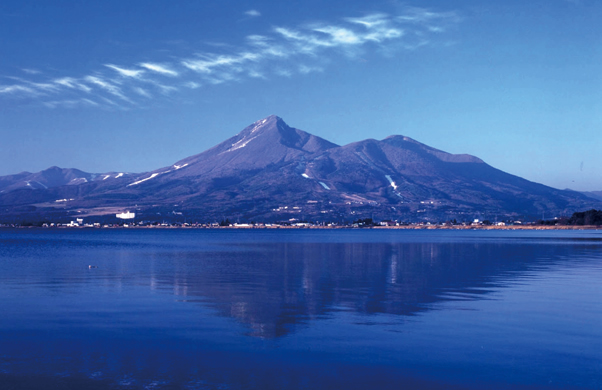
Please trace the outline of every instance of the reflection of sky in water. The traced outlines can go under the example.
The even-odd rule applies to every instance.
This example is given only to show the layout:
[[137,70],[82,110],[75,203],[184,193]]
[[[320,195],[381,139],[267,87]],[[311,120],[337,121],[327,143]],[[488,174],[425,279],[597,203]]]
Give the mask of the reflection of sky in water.
[[602,332],[597,325],[602,321],[599,280],[602,275],[600,234],[567,232],[481,232],[307,231],[282,232],[148,231],[0,232],[0,350],[0,378],[19,389],[47,383],[63,388],[397,388],[509,387],[596,388],[602,359]]

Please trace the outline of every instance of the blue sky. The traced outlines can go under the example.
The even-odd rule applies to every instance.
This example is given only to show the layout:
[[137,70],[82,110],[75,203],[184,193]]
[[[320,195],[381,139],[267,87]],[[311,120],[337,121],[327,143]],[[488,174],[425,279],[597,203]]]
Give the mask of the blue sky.
[[53,165],[78,168],[90,172],[122,171],[141,172],[155,169],[203,151],[233,135],[256,120],[275,113],[289,124],[340,144],[399,133],[448,152],[474,154],[498,169],[558,188],[602,191],[602,22],[602,2],[595,0],[473,1],[319,1],[287,2],[265,1],[163,1],[143,0],[90,2],[70,0],[52,1],[4,0],[0,8],[0,175],[45,169]]

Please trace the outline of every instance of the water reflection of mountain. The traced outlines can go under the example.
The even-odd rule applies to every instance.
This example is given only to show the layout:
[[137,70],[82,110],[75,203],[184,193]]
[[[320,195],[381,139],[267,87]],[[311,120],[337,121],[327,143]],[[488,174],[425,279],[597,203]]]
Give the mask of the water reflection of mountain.
[[232,251],[220,252],[180,252],[166,255],[160,261],[170,261],[174,274],[155,273],[151,283],[160,288],[167,288],[193,302],[199,298],[215,307],[223,315],[232,317],[251,327],[250,335],[262,337],[280,337],[294,330],[295,326],[337,310],[346,310],[364,314],[381,313],[409,316],[434,308],[436,303],[450,300],[485,299],[493,288],[516,282],[529,275],[528,271],[559,259],[565,251],[575,256],[575,248],[560,249],[553,245],[517,244],[516,245],[488,243],[412,243],[386,244],[378,243],[332,244],[322,243],[316,244],[298,243],[252,244],[234,247]]
[[[46,233],[24,232],[0,237],[0,309],[0,383],[9,388],[101,388],[124,389],[142,388],[381,389],[415,388],[450,389],[461,380],[468,384],[457,388],[497,388],[488,384],[501,380],[499,388],[516,388],[515,378],[538,388],[559,384],[556,388],[574,388],[574,383],[598,384],[598,330],[590,325],[598,318],[596,272],[589,279],[581,276],[600,269],[600,235],[547,233],[542,236],[444,232],[424,232],[418,235],[362,231],[352,232],[201,232],[175,231]],[[517,318],[504,322],[483,305],[445,304],[448,300],[483,300],[500,299],[493,307],[516,310]],[[417,321],[406,321],[408,317],[442,309]],[[531,289],[548,296],[541,302],[536,294],[520,294]],[[483,307],[484,313],[462,311],[462,307]],[[488,379],[488,383],[472,382],[476,374]],[[378,240],[382,243],[349,243],[353,240]],[[348,241],[344,243],[315,243],[328,240]],[[505,287],[522,286],[504,293]],[[241,327],[254,337],[244,337]],[[569,321],[558,321],[565,313]],[[559,342],[547,344],[553,336]]]

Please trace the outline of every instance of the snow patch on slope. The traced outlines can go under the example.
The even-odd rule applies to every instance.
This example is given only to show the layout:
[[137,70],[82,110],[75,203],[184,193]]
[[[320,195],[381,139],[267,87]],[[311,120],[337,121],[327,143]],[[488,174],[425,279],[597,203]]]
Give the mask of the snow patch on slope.
[[243,138],[230,146],[232,147],[225,151],[226,152],[230,152],[244,147],[250,142],[256,138],[258,137],[256,136],[247,140],[246,137],[243,137]]
[[[139,184],[146,181],[154,178],[161,174],[162,173],[152,173],[150,177],[143,179],[127,185],[127,187]],[[162,172],[165,173],[167,172]]]
[[389,182],[392,188],[393,186],[394,190],[397,190],[398,186],[396,184],[392,179],[390,175],[385,175],[385,176]]
[[[30,187],[34,189],[39,189],[41,188],[48,189],[48,187],[42,183],[41,183],[38,181],[25,181],[27,187]],[[39,187],[35,186],[31,184],[32,182],[35,183],[41,187]]]
[[249,133],[236,142],[232,144],[230,148],[219,154],[222,154],[227,152],[231,152],[244,147],[250,142],[259,136],[259,134],[249,138],[248,137],[254,133],[261,129],[261,127],[267,122],[267,118],[254,123],[254,126]]
[[323,182],[320,181],[319,184],[327,190],[331,190],[331,188]]
[[[104,175],[104,178],[103,176],[102,180],[106,180],[112,177],[110,174],[106,174],[108,175]],[[123,174],[125,173],[118,173],[118,174],[113,177],[115,178],[119,178],[125,175]]]
[[261,126],[267,122],[267,119],[263,119],[263,120],[255,122],[255,126],[254,127],[251,131],[251,134],[256,132],[260,127]]

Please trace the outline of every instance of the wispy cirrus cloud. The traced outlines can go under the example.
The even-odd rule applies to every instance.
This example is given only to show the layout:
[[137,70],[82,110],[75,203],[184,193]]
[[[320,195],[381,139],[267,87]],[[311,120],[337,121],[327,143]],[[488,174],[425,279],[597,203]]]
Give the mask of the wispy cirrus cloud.
[[87,85],[83,82],[74,78],[68,77],[63,78],[56,79],[51,81],[58,85],[71,89],[76,89],[80,90],[84,92],[88,92],[92,91],[92,88]]
[[94,76],[87,76],[83,79],[87,82],[98,87],[112,95],[120,98],[124,100],[129,101],[129,100],[123,93],[120,88],[110,82],[107,81],[100,77]]
[[40,71],[35,69],[27,68],[22,68],[21,70],[25,73],[33,75],[39,74],[43,73]]
[[0,87],[0,94],[8,94],[17,95],[17,96],[21,94],[26,95],[30,95],[37,96],[41,94],[41,93],[32,88],[26,86],[20,85],[3,85],[1,86]]
[[45,107],[52,108],[66,108],[91,107],[96,107],[100,104],[89,99],[82,98],[80,99],[66,100],[62,100],[46,101],[43,103]]
[[[401,14],[372,13],[359,17],[345,17],[334,23],[314,23],[297,26],[274,26],[263,33],[246,36],[244,45],[237,47],[227,44],[215,46],[213,52],[204,51],[194,52],[180,58],[162,59],[126,64],[107,63],[83,76],[65,76],[42,81],[11,77],[12,83],[3,86],[0,81],[0,98],[27,98],[38,99],[48,108],[69,107],[117,107],[127,109],[161,96],[175,93],[182,89],[199,89],[206,85],[215,85],[232,82],[242,82],[246,79],[269,79],[275,77],[289,77],[327,71],[331,63],[338,59],[394,52],[398,50],[412,50],[430,43],[461,20],[455,12],[438,12],[422,8],[409,7]],[[39,71],[21,69],[31,77],[40,78],[44,74]],[[257,10],[249,10],[244,13],[251,17],[262,16]]]
[[168,66],[162,64],[150,63],[140,63],[139,66],[148,70],[161,74],[161,75],[174,76],[174,77],[179,75],[179,73],[175,71]]
[[140,78],[145,72],[144,70],[134,69],[127,69],[119,67],[115,65],[109,64],[105,64],[105,66],[114,70],[120,75],[124,77]]
[[152,96],[148,91],[140,87],[136,87],[132,90],[140,95],[147,98],[151,98]]
[[258,11],[254,9],[253,9],[245,11],[245,15],[246,15],[250,17],[257,17],[261,16],[261,13]]
[[58,87],[53,83],[43,82],[34,82],[20,77],[8,76],[7,78],[21,83],[25,86],[34,89],[42,91],[56,91]]

